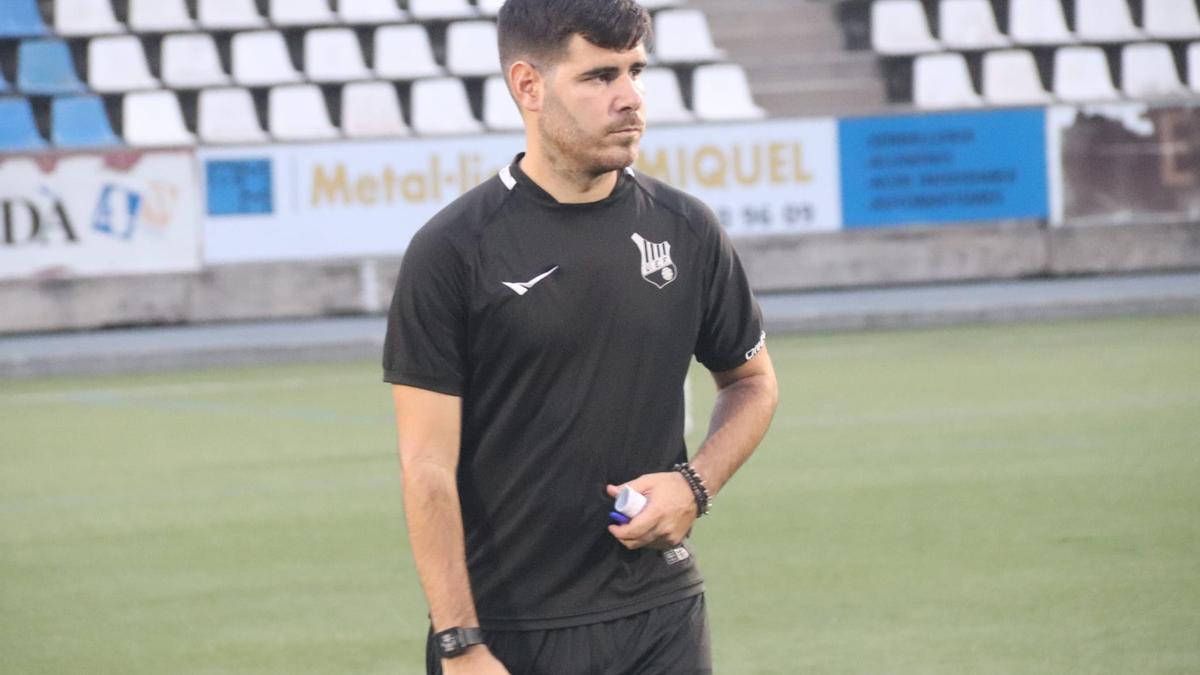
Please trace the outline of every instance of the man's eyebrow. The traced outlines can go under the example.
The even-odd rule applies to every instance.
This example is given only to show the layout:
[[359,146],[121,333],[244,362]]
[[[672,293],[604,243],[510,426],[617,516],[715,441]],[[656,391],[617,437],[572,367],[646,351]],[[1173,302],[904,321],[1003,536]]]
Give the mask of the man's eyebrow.
[[[615,66],[600,66],[581,73],[579,79],[587,79],[604,75],[616,75],[620,73],[620,68]],[[639,61],[630,65],[630,69],[644,69],[648,64],[644,61]]]

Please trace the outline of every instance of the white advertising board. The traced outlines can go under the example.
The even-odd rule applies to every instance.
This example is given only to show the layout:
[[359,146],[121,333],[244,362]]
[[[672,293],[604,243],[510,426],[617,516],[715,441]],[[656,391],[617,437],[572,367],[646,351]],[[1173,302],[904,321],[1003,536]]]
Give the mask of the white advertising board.
[[0,157],[0,278],[47,278],[186,271],[200,268],[198,183],[193,153],[185,151],[155,152],[119,151],[107,153]]
[[[524,147],[522,134],[505,134],[474,137],[208,149],[200,151],[205,184],[204,261],[211,264],[256,261],[393,255],[402,253],[414,232],[449,202],[497,172]],[[832,118],[650,129],[643,141],[641,157],[635,168],[702,198],[718,213],[731,236],[839,229],[841,220],[836,123]]]

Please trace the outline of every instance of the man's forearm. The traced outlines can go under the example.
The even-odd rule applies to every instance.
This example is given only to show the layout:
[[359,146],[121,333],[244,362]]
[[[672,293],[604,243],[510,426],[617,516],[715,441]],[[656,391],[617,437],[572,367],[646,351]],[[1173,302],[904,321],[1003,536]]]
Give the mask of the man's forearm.
[[690,463],[706,482],[710,495],[715,496],[752,453],[764,436],[770,424],[778,399],[777,385],[772,371],[743,378],[729,384],[718,391],[712,413],[708,436]]
[[478,626],[478,621],[466,566],[464,537],[459,498],[454,472],[441,467],[407,467],[404,474],[404,499],[410,544],[421,583],[429,606],[434,628],[440,630],[456,626]]

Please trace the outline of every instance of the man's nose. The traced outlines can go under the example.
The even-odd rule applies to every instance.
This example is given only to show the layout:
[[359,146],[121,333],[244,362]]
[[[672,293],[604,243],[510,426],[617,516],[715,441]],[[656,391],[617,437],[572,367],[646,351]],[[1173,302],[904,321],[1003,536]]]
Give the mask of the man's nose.
[[615,102],[617,108],[621,111],[631,110],[636,111],[642,108],[644,100],[644,87],[640,80],[636,78],[633,74],[627,74],[619,78],[619,88]]

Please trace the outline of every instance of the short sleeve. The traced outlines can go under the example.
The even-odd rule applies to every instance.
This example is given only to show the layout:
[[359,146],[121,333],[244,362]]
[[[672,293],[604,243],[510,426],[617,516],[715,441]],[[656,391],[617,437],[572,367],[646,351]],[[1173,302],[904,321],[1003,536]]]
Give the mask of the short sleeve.
[[754,357],[765,336],[761,311],[752,292],[742,264],[734,248],[711,210],[703,207],[701,217],[705,219],[706,240],[705,249],[708,278],[704,292],[702,321],[695,351],[696,358],[710,371],[719,372],[734,369]]
[[462,396],[467,371],[466,322],[466,297],[467,281],[466,266],[452,242],[434,231],[421,230],[413,239],[403,258],[389,312],[383,355],[384,381],[416,387],[450,395]]

